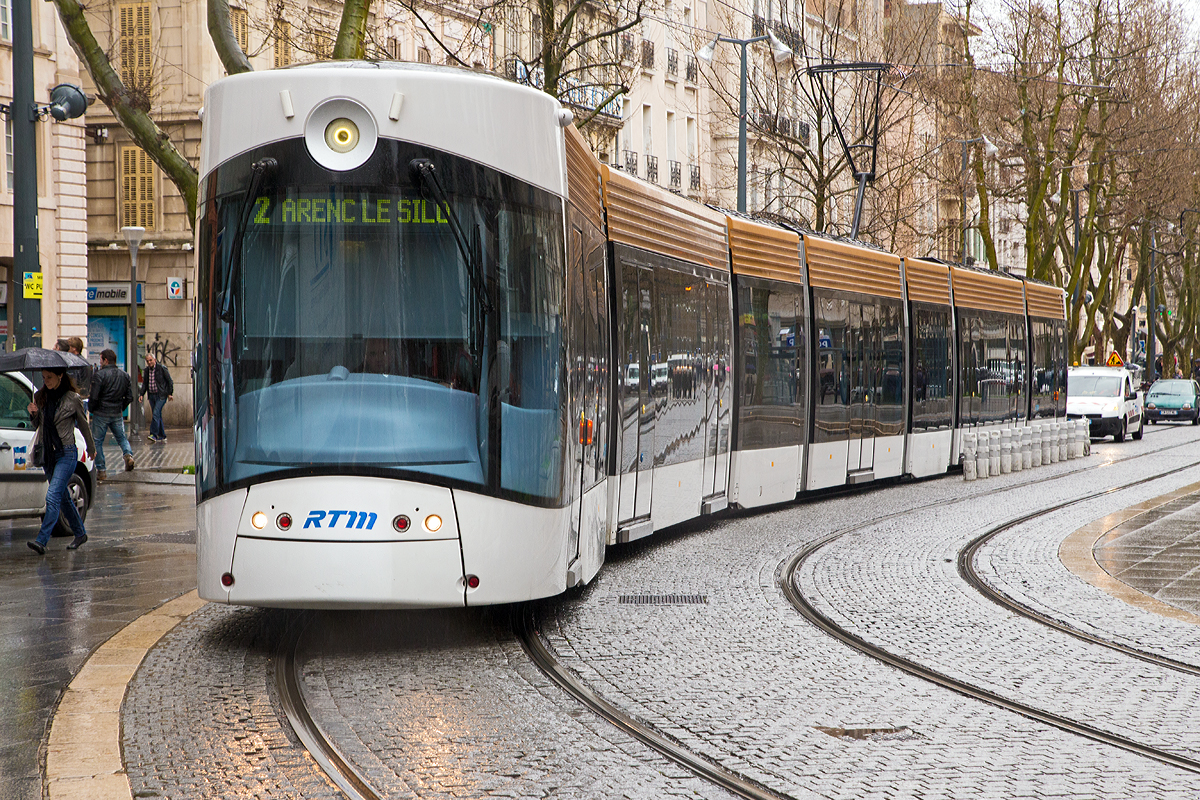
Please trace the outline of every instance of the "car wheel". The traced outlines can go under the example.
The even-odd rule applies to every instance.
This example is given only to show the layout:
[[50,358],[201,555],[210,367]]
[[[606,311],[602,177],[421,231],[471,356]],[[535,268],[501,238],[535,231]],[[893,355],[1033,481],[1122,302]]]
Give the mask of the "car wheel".
[[1131,435],[1134,440],[1140,440],[1143,438],[1144,430],[1144,420],[1139,420],[1138,428],[1136,432]]
[[[85,522],[90,500],[87,485],[83,477],[76,473],[71,476],[67,489],[67,496],[74,505],[80,516]],[[60,513],[59,519],[53,531],[53,536],[73,536],[74,534],[64,515]]]
[[1125,440],[1126,436],[1128,423],[1127,419],[1123,419],[1121,428],[1114,436],[1114,442],[1121,443]]
[[1200,412],[1198,412],[1196,416],[1194,416],[1191,422],[1192,425],[1200,425]]
[[1157,424],[1157,420],[1155,419],[1150,419],[1149,422],[1153,425]]

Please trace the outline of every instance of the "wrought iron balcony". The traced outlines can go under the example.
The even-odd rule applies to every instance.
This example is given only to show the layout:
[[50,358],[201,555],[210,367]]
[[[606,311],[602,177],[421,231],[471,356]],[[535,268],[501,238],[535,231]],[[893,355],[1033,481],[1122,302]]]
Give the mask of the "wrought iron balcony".
[[658,160],[656,156],[649,155],[647,154],[645,158],[646,164],[646,180],[657,185],[658,181]]
[[637,176],[638,174],[638,153],[635,151],[624,150],[623,153],[625,171],[632,175]]
[[642,40],[641,45],[641,65],[643,69],[653,69],[655,64],[655,51],[654,42],[649,40]]
[[690,175],[689,189],[692,191],[697,191],[700,189],[701,177],[700,169],[699,165],[691,164],[693,165],[689,165]]
[[634,37],[632,33],[627,32],[620,34],[620,53],[622,60],[630,60],[633,58],[634,44]]
[[679,55],[677,50],[673,48],[668,48],[666,52],[667,54],[667,65],[666,70],[668,75],[673,76],[678,76],[678,67]]
[[698,64],[697,59],[693,56],[689,55],[686,60],[686,66],[685,77],[688,82],[695,83],[698,81]]
[[678,161],[668,160],[670,174],[669,181],[669,188],[673,191],[680,192],[682,183],[682,164]]

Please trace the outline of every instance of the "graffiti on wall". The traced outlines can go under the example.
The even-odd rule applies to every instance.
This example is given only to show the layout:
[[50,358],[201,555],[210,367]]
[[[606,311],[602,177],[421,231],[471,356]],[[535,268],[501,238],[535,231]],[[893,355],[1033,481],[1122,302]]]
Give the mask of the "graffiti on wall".
[[[161,334],[155,333],[153,342],[146,342],[146,353],[154,355],[157,361],[169,367],[177,367],[181,364],[179,360],[186,352],[190,352],[190,348],[172,342],[171,338],[164,338]],[[188,363],[186,358],[183,363]]]

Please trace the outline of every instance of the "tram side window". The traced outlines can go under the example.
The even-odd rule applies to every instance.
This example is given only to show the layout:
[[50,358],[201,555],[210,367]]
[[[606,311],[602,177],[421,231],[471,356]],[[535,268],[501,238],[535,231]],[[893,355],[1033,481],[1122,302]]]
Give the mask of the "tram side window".
[[742,350],[738,431],[738,449],[768,448],[802,444],[805,418],[801,354],[806,342],[802,298],[796,286],[738,277],[739,336]]
[[814,294],[814,313],[813,328],[817,338],[817,360],[814,371],[816,379],[814,387],[815,413],[813,443],[841,441],[848,438],[849,422],[850,380],[849,345],[850,301],[818,290]]
[[1026,352],[1023,317],[996,312],[959,308],[960,350],[960,371],[962,382],[962,395],[960,401],[960,420],[965,425],[1014,420],[1024,417]]
[[1053,322],[1052,335],[1054,346],[1054,367],[1053,371],[1055,376],[1054,391],[1054,396],[1057,417],[1065,417],[1066,413],[1067,393],[1067,373],[1068,351],[1066,321],[1057,320]]
[[913,303],[914,359],[912,397],[912,430],[925,430],[949,428],[953,421],[953,382],[950,308],[922,303]]

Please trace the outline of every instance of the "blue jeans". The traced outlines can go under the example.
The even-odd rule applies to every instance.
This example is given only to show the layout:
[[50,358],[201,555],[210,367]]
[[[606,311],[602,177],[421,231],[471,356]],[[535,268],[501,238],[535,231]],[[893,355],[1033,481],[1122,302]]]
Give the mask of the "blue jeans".
[[104,452],[104,444],[110,429],[123,454],[132,456],[132,448],[127,438],[122,416],[112,417],[92,414],[92,429],[96,444],[96,454],[95,465],[98,470],[106,471],[106,462]]
[[77,448],[73,445],[64,449],[55,460],[53,453],[46,452],[44,470],[49,482],[46,500],[46,510],[36,542],[44,547],[48,545],[52,532],[58,521],[61,512],[77,538],[86,534],[84,524],[74,504],[70,499],[67,491],[70,479],[73,474],[78,458]]
[[165,432],[162,420],[162,410],[167,400],[167,396],[163,395],[150,395],[150,399],[152,411],[152,418],[149,435],[158,438],[166,439]]

